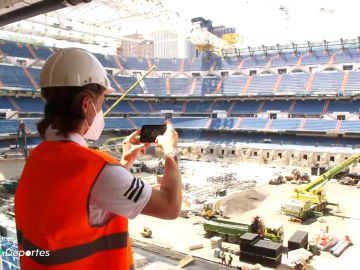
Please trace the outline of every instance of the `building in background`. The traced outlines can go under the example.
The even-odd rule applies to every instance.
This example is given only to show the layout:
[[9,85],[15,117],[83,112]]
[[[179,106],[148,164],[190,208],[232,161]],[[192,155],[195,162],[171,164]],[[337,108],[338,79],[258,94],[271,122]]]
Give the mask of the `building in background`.
[[159,32],[154,32],[149,35],[149,39],[154,41],[154,58],[190,58],[195,57],[195,45],[188,41],[169,31],[157,31]]
[[143,35],[141,34],[136,34],[138,33],[130,35],[124,37],[133,39],[138,40],[140,41],[138,42],[131,41],[125,40],[123,40],[120,48],[118,48],[118,54],[125,57],[131,57],[154,58],[154,42],[150,40],[145,40]]

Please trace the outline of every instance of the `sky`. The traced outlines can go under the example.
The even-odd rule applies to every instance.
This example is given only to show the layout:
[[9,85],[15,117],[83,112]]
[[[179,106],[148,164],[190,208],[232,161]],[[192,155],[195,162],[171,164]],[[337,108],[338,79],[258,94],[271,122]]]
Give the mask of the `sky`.
[[175,0],[162,0],[163,4],[173,10],[177,11],[183,16],[188,18],[201,17],[212,20],[214,25],[225,25],[231,27],[236,27],[237,32],[243,37],[244,46],[261,45],[287,44],[292,42],[303,43],[309,40],[314,42],[326,40],[353,39],[360,35],[358,23],[360,8],[360,0],[183,0],[179,1]]

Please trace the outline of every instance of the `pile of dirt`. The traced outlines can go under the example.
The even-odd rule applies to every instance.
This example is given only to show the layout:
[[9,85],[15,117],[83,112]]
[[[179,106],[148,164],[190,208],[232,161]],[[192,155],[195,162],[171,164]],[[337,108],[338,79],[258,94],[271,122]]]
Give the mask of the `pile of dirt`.
[[224,208],[224,212],[228,215],[235,214],[240,214],[253,209],[257,207],[267,196],[266,194],[258,190],[252,189],[250,189],[243,192],[236,194],[233,195],[225,201],[223,203]]

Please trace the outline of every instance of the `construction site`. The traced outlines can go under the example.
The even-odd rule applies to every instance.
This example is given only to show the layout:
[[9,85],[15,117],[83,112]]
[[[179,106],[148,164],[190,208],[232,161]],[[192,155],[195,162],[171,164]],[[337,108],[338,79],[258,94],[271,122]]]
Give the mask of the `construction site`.
[[[181,155],[180,167],[183,181],[183,205],[180,217],[173,221],[160,221],[156,218],[141,216],[130,222],[130,233],[137,251],[148,252],[154,256],[153,261],[140,252],[135,256],[137,269],[176,269],[177,264],[185,256],[191,255],[192,265],[196,267],[196,260],[204,260],[209,269],[218,269],[221,260],[220,249],[233,257],[232,267],[242,266],[253,270],[251,254],[244,262],[242,253],[247,247],[241,238],[247,236],[254,237],[253,245],[262,241],[278,244],[274,258],[265,255],[258,256],[264,268],[293,269],[296,263],[302,264],[310,269],[327,269],[334,267],[351,267],[352,256],[356,256],[359,248],[355,245],[349,245],[337,255],[330,252],[335,245],[347,239],[356,244],[360,238],[357,232],[360,220],[360,211],[353,203],[358,198],[360,190],[357,185],[358,155],[347,158],[343,163],[339,164],[319,175],[322,164],[317,162],[313,167],[283,166],[244,159],[235,163],[218,157],[216,159],[208,155],[203,156],[204,160],[192,160],[190,155]],[[2,215],[1,230],[3,235],[14,237],[16,233],[13,217],[13,193],[15,189],[10,180],[2,180],[1,193],[1,203]],[[155,150],[153,155],[142,156],[131,170],[140,178],[158,188],[161,178],[161,167]],[[6,179],[18,179],[25,163],[23,159],[4,159],[0,161],[2,177]],[[293,243],[291,239],[299,232],[306,232],[306,239],[301,243]],[[305,250],[309,253],[291,254],[295,250]],[[190,265],[185,269],[201,269]],[[184,143],[182,149],[187,149],[189,143]],[[257,226],[253,227],[255,219],[259,219]],[[309,197],[316,197],[316,201],[311,201]],[[164,255],[167,259],[162,261]]]
[[[87,269],[171,270],[234,269],[240,270],[290,269],[301,270],[358,269],[355,258],[360,252],[360,211],[357,203],[360,197],[360,40],[356,26],[360,4],[353,1],[349,6],[339,1],[315,1],[310,5],[288,1],[229,1],[230,5],[208,1],[134,0],[0,0],[0,270]],[[34,250],[49,252],[49,256],[33,255]],[[346,27],[339,28],[339,21],[347,21]]]

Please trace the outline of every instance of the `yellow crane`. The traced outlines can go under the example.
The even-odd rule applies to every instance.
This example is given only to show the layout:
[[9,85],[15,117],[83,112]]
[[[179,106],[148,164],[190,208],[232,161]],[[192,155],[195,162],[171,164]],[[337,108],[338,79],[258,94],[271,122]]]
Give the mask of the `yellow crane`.
[[313,181],[301,188],[295,188],[294,193],[291,198],[291,200],[281,207],[283,213],[296,219],[302,220],[307,218],[317,212],[321,212],[326,208],[327,201],[324,190],[324,185],[337,174],[355,162],[360,158],[360,153],[358,153],[353,155],[347,159],[323,174]]

